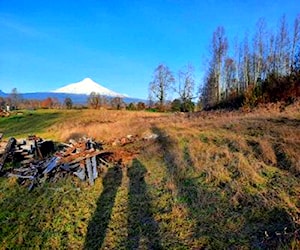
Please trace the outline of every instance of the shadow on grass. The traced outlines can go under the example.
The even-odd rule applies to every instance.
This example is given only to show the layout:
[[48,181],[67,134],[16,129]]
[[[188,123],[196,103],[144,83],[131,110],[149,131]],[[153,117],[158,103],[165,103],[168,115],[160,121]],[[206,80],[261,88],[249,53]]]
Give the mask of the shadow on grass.
[[86,236],[85,238],[84,249],[100,249],[104,241],[106,234],[107,229],[110,219],[113,207],[115,202],[115,198],[119,187],[122,181],[122,170],[117,166],[113,168],[109,168],[103,180],[103,191],[100,196],[97,202],[97,207],[89,223]]
[[285,117],[280,117],[282,118],[273,118],[265,119],[269,122],[271,122],[277,124],[283,124],[289,126],[295,127],[299,127],[300,125],[300,119],[293,119]]
[[128,228],[127,249],[163,249],[160,242],[159,229],[157,223],[154,219],[151,210],[151,199],[147,193],[147,187],[144,178],[147,172],[145,166],[138,160],[134,158],[132,165],[128,170],[128,175],[130,183],[129,186],[129,207]]
[[255,117],[257,118],[250,117],[243,118],[246,120],[256,122],[254,123],[259,124],[261,121],[261,125],[264,124],[268,123],[272,124],[272,123],[276,125],[284,125],[293,127],[298,128],[300,125],[300,119],[294,119],[285,117],[271,118]]
[[185,204],[188,210],[188,219],[195,221],[193,230],[193,238],[199,240],[203,237],[208,240],[201,245],[199,244],[199,248],[211,247],[213,249],[242,248],[247,247],[251,248],[266,249],[270,246],[276,248],[289,245],[298,238],[299,225],[294,222],[292,217],[286,209],[266,204],[265,198],[257,194],[243,193],[240,198],[238,206],[233,205],[231,200],[235,193],[230,183],[226,183],[218,184],[210,183],[205,180],[206,173],[204,172],[190,175],[191,170],[197,171],[188,149],[184,147],[183,154],[183,162],[175,154],[180,151],[176,148],[176,142],[161,129],[156,127],[152,127],[152,131],[159,135],[158,144],[165,163],[168,174],[175,184],[177,191],[177,202]]
[[273,145],[273,149],[276,157],[277,163],[277,167],[284,170],[289,170],[287,171],[293,170],[293,169],[291,161],[288,156],[285,152],[282,145],[278,143]]
[[[183,159],[186,166],[181,166],[176,162],[176,158],[173,150],[175,142],[162,130],[154,126],[152,129],[154,133],[158,134],[159,136],[158,142],[160,147],[160,151],[163,155],[169,176],[170,176],[176,186],[178,195],[178,201],[186,204],[189,210],[189,216],[197,221],[197,213],[199,210],[199,201],[201,198],[203,190],[201,190],[196,178],[191,178],[187,177],[187,173],[195,170],[195,166],[187,146],[184,147],[183,152]],[[196,226],[194,230],[194,237],[198,237],[201,231],[200,227]]]

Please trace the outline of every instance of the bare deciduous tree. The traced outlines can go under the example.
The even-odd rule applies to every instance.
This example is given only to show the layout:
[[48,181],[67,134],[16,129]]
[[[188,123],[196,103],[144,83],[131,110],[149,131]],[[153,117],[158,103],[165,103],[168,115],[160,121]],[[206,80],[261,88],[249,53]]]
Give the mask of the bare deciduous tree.
[[212,45],[212,59],[211,64],[213,71],[215,75],[214,77],[215,81],[215,87],[214,85],[215,91],[215,98],[216,98],[215,102],[219,102],[221,98],[220,91],[222,85],[221,78],[221,73],[222,65],[228,49],[228,43],[227,39],[225,35],[225,31],[224,27],[220,26],[215,30],[213,34]]
[[161,64],[155,69],[153,79],[154,80],[149,83],[149,95],[152,101],[152,99],[158,100],[159,108],[161,111],[164,110],[165,103],[168,95],[170,91],[174,89],[174,85],[175,81],[173,74],[167,66],[163,64]]
[[192,104],[193,94],[195,85],[194,74],[194,69],[192,65],[188,64],[185,68],[179,71],[178,76],[178,89],[177,91],[180,97],[180,100],[182,104],[182,111],[184,112],[191,111],[193,105]]
[[96,109],[97,109],[101,107],[103,107],[107,105],[107,100],[105,96],[101,96],[100,94],[95,92],[91,92],[90,96],[88,98],[88,105],[93,108]]
[[256,32],[254,36],[253,47],[254,52],[253,53],[253,76],[254,84],[256,84],[258,79],[265,79],[266,77],[266,51],[267,47],[265,39],[267,37],[266,24],[265,20],[261,18],[257,23],[256,26]]
[[278,31],[276,39],[276,64],[277,74],[282,76],[285,75],[290,72],[290,57],[289,50],[290,42],[289,37],[288,28],[285,16],[284,16],[280,19],[279,24]]
[[199,90],[200,94],[200,102],[202,107],[206,109],[216,104],[215,99],[216,101],[215,86],[216,79],[215,78],[215,74],[212,68],[209,68],[204,78],[204,83],[203,87]]
[[292,42],[291,55],[291,67],[293,67],[294,62],[295,64],[295,60],[297,45],[299,45],[300,41],[300,13],[295,19],[294,23],[293,32]]
[[224,65],[224,80],[225,86],[224,92],[225,92],[224,97],[226,100],[229,96],[230,92],[237,89],[237,73],[235,61],[231,58],[226,58]]
[[71,98],[70,97],[66,97],[64,101],[64,104],[67,109],[72,109],[73,105],[73,102]]
[[222,82],[221,71],[222,67],[228,48],[228,42],[226,37],[224,28],[220,26],[214,31],[212,39],[210,52],[211,54],[211,58],[208,64],[208,71],[206,75],[204,80],[204,84],[202,92],[202,98],[203,106],[206,107],[214,105],[218,103],[221,99],[221,90]]
[[21,96],[18,91],[17,88],[13,88],[9,96],[10,104],[10,106],[14,109],[18,109],[18,107],[21,101]]
[[115,97],[111,99],[110,103],[112,108],[118,110],[119,110],[125,107],[126,106],[122,98],[120,97]]

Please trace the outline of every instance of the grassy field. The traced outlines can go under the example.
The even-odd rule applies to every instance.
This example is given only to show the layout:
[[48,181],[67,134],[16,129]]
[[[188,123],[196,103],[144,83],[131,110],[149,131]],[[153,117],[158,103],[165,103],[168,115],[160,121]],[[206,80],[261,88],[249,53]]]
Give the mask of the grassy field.
[[[29,193],[26,188],[18,185],[16,180],[0,177],[0,249],[183,249],[300,249],[300,107],[298,103],[280,112],[276,107],[259,109],[249,113],[235,112],[218,112],[187,114],[164,114],[141,112],[94,110],[64,110],[29,111],[6,118],[0,118],[0,131],[7,136],[23,137],[32,134],[61,141],[86,135],[106,143],[104,147],[114,152],[116,156],[123,160],[123,165],[107,168],[97,180],[94,187],[70,177],[55,183],[49,183],[35,189]],[[122,146],[111,146],[114,139],[133,135],[140,138],[154,133],[159,135],[158,140],[140,141]]]

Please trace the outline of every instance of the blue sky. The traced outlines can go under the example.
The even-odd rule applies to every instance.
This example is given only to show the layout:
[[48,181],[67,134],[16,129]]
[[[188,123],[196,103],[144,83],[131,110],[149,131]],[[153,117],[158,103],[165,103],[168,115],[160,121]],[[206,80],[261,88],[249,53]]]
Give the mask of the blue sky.
[[121,93],[125,93],[132,97],[147,98],[148,94],[148,85],[151,80],[155,67],[160,63],[166,63],[174,73],[189,63],[194,64],[197,86],[201,83],[205,60],[208,50],[213,31],[220,25],[224,26],[230,42],[236,37],[243,38],[246,31],[251,32],[260,17],[265,17],[269,28],[276,26],[280,17],[285,13],[290,26],[300,10],[299,0],[246,0],[242,1],[234,0],[221,1],[217,0],[198,1],[194,0],[133,0],[129,1],[121,0],[76,0],[69,1],[59,0],[0,0],[0,91],[9,92],[15,87],[21,92],[51,91],[70,83],[80,81],[87,76],[104,86]]

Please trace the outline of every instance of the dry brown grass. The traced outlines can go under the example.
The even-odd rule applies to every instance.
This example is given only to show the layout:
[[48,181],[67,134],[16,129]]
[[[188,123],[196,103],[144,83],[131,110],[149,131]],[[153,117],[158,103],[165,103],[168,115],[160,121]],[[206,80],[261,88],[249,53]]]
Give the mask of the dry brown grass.
[[[188,144],[191,154],[195,160],[195,167],[199,169],[207,168],[208,174],[212,178],[227,180],[228,172],[225,168],[214,170],[215,166],[214,161],[218,161],[223,167],[235,160],[236,166],[244,169],[244,174],[257,179],[255,172],[260,167],[250,163],[256,159],[268,165],[281,166],[285,165],[297,174],[300,170],[299,160],[300,140],[300,126],[298,110],[300,106],[297,102],[294,106],[289,106],[281,113],[278,106],[260,107],[249,113],[244,113],[240,111],[226,112],[219,111],[211,112],[203,112],[192,114],[169,114],[142,112],[99,110],[92,110],[72,111],[73,115],[64,121],[49,127],[48,133],[59,140],[65,141],[71,138],[80,137],[84,135],[106,142],[129,135],[136,135],[140,138],[148,134],[153,133],[152,128],[157,127],[168,132],[168,135],[181,144]],[[251,166],[247,173],[247,166]]]
[[[299,182],[300,168],[300,114],[297,104],[293,107],[289,106],[280,112],[279,107],[261,107],[248,113],[238,112],[203,112],[191,114],[176,114],[97,110],[67,111],[66,119],[62,119],[47,129],[49,137],[64,141],[70,138],[85,135],[106,142],[129,135],[137,135],[139,139],[148,134],[155,133],[159,135],[159,139],[150,141],[139,140],[131,144],[110,146],[118,158],[126,158],[125,165],[120,172],[115,173],[108,170],[109,175],[102,173],[94,188],[83,187],[91,192],[80,194],[78,201],[76,192],[72,193],[73,200],[68,200],[68,196],[58,201],[69,201],[62,206],[64,213],[60,213],[70,232],[69,236],[73,242],[73,247],[82,249],[85,240],[104,249],[125,249],[135,246],[146,249],[151,239],[164,249],[294,249],[300,248],[299,234],[300,228],[300,186]],[[52,246],[66,248],[69,243],[61,234],[50,235],[45,233],[42,236],[46,243],[42,245],[38,237],[33,238],[37,246]],[[87,239],[88,225],[92,220],[96,232],[99,227],[100,243]],[[8,233],[1,237],[7,241],[5,246],[18,248],[21,244]],[[55,214],[43,221],[51,233],[61,226],[58,221],[52,228],[52,218]],[[5,207],[16,207],[11,204],[15,199],[5,202],[5,195],[0,195],[3,214],[7,215]],[[27,221],[27,213],[31,214],[32,210],[24,209],[20,201],[17,209],[26,215],[20,220],[24,225]],[[72,214],[91,220],[82,221],[73,226]],[[12,233],[26,230],[12,220]],[[43,193],[44,189],[38,189],[37,200]],[[54,206],[53,201],[52,197],[48,203]],[[105,216],[105,223],[101,221],[101,216]],[[23,240],[27,241],[29,236],[25,235]],[[115,178],[119,177],[117,187]],[[48,210],[46,205],[42,211]]]
[[51,133],[58,139],[63,140],[67,140],[73,137],[85,135],[85,136],[92,137],[98,140],[103,140],[107,141],[116,138],[129,135],[140,135],[149,131],[152,122],[165,119],[168,115],[164,115],[156,113],[142,112],[119,111],[105,110],[82,110],[80,111],[73,111],[73,117],[50,127],[48,130],[51,135]]

